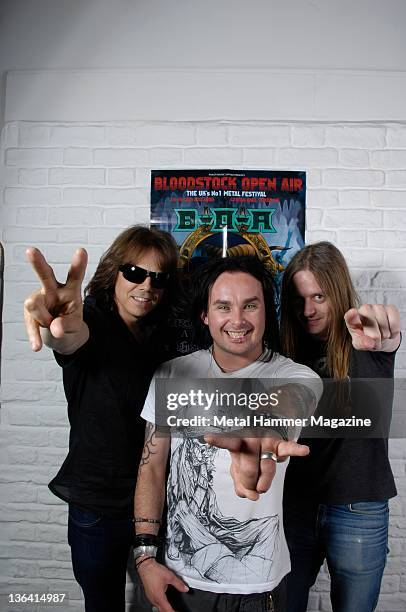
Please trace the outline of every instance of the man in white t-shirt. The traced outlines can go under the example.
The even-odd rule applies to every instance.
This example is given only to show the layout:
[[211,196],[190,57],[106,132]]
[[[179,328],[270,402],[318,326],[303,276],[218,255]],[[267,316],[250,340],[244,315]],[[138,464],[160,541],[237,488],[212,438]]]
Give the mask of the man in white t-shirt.
[[[239,386],[237,379],[292,379],[292,384],[282,385],[278,413],[304,418],[312,414],[321,393],[321,381],[313,371],[274,352],[279,343],[271,277],[258,259],[240,257],[212,261],[198,272],[192,293],[192,314],[196,326],[209,333],[210,347],[165,363],[156,371],[141,415],[147,422],[144,451],[139,473],[135,498],[135,562],[149,600],[160,612],[230,610],[285,612],[284,578],[291,568],[283,529],[282,512],[282,493],[286,463],[278,462],[289,456],[308,454],[308,449],[287,438],[286,431],[273,432],[266,445],[257,439],[253,445],[260,454],[261,472],[273,469],[275,473],[271,489],[262,495],[242,498],[235,495],[230,474],[230,452],[209,445],[203,438],[189,435],[166,437],[156,435],[155,379],[236,379],[235,384]],[[167,486],[168,522],[164,565],[157,562],[155,558],[159,542],[157,536],[165,498],[166,464],[170,451],[171,457]],[[245,439],[239,439],[239,449]]]

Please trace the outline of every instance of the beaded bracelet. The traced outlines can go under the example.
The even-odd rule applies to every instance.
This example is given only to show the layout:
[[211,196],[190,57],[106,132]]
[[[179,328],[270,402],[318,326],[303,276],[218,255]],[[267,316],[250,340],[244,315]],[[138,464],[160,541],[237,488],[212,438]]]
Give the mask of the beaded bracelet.
[[136,517],[134,519],[134,523],[144,523],[157,524],[161,524],[161,520],[157,519],[150,518]]

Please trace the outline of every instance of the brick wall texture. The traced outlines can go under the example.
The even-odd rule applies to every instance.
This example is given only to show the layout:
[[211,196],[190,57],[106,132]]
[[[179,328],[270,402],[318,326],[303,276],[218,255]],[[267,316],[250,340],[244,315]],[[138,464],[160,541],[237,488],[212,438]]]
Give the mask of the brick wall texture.
[[[150,169],[165,168],[227,168],[299,170],[307,171],[307,243],[327,238],[345,253],[363,301],[396,304],[406,319],[406,124],[388,123],[246,123],[226,122],[110,123],[106,124],[8,123],[2,129],[0,155],[0,225],[6,260],[3,324],[2,399],[0,434],[0,479],[2,487],[0,501],[0,540],[1,610],[36,610],[35,604],[8,606],[4,595],[11,592],[59,592],[68,594],[69,602],[48,609],[83,610],[80,591],[73,578],[66,536],[66,506],[48,492],[47,485],[65,456],[68,440],[68,425],[60,370],[47,349],[33,355],[27,342],[22,319],[23,298],[38,285],[24,256],[28,245],[39,246],[63,282],[74,248],[84,246],[89,253],[88,279],[104,249],[126,225],[149,220]],[[400,496],[391,501],[390,551],[377,611],[397,612],[406,610],[406,441],[391,440],[390,454]],[[311,594],[308,610],[312,612],[330,610],[328,575],[324,570]],[[397,358],[397,377],[406,376],[406,348],[401,346]],[[127,599],[131,600],[131,583],[129,579]]]

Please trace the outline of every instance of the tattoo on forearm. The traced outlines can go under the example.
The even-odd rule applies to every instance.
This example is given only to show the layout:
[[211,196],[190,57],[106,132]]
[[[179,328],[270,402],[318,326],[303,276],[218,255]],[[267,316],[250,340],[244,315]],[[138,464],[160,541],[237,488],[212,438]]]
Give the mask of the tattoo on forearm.
[[139,468],[141,470],[143,466],[149,462],[151,455],[156,453],[155,447],[156,447],[155,433],[156,429],[154,425],[147,422],[146,426],[144,446]]

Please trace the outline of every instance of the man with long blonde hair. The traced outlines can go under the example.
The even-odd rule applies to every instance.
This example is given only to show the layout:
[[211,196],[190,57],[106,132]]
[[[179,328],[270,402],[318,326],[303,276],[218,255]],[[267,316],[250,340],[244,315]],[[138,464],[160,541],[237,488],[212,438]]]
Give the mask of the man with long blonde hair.
[[[388,526],[388,500],[397,494],[388,458],[388,441],[384,438],[356,439],[333,437],[307,440],[311,454],[298,460],[293,459],[287,471],[284,499],[284,518],[286,534],[291,556],[292,571],[288,578],[288,612],[306,612],[309,590],[315,581],[322,563],[326,559],[331,578],[331,600],[334,612],[371,612],[376,608],[387,552]],[[395,352],[400,344],[400,321],[397,307],[378,304],[365,304],[358,308],[358,299],[344,257],[335,246],[326,241],[309,245],[296,254],[285,271],[282,285],[281,328],[283,353],[295,360],[309,366],[323,377],[338,381],[367,378],[393,378]]]

